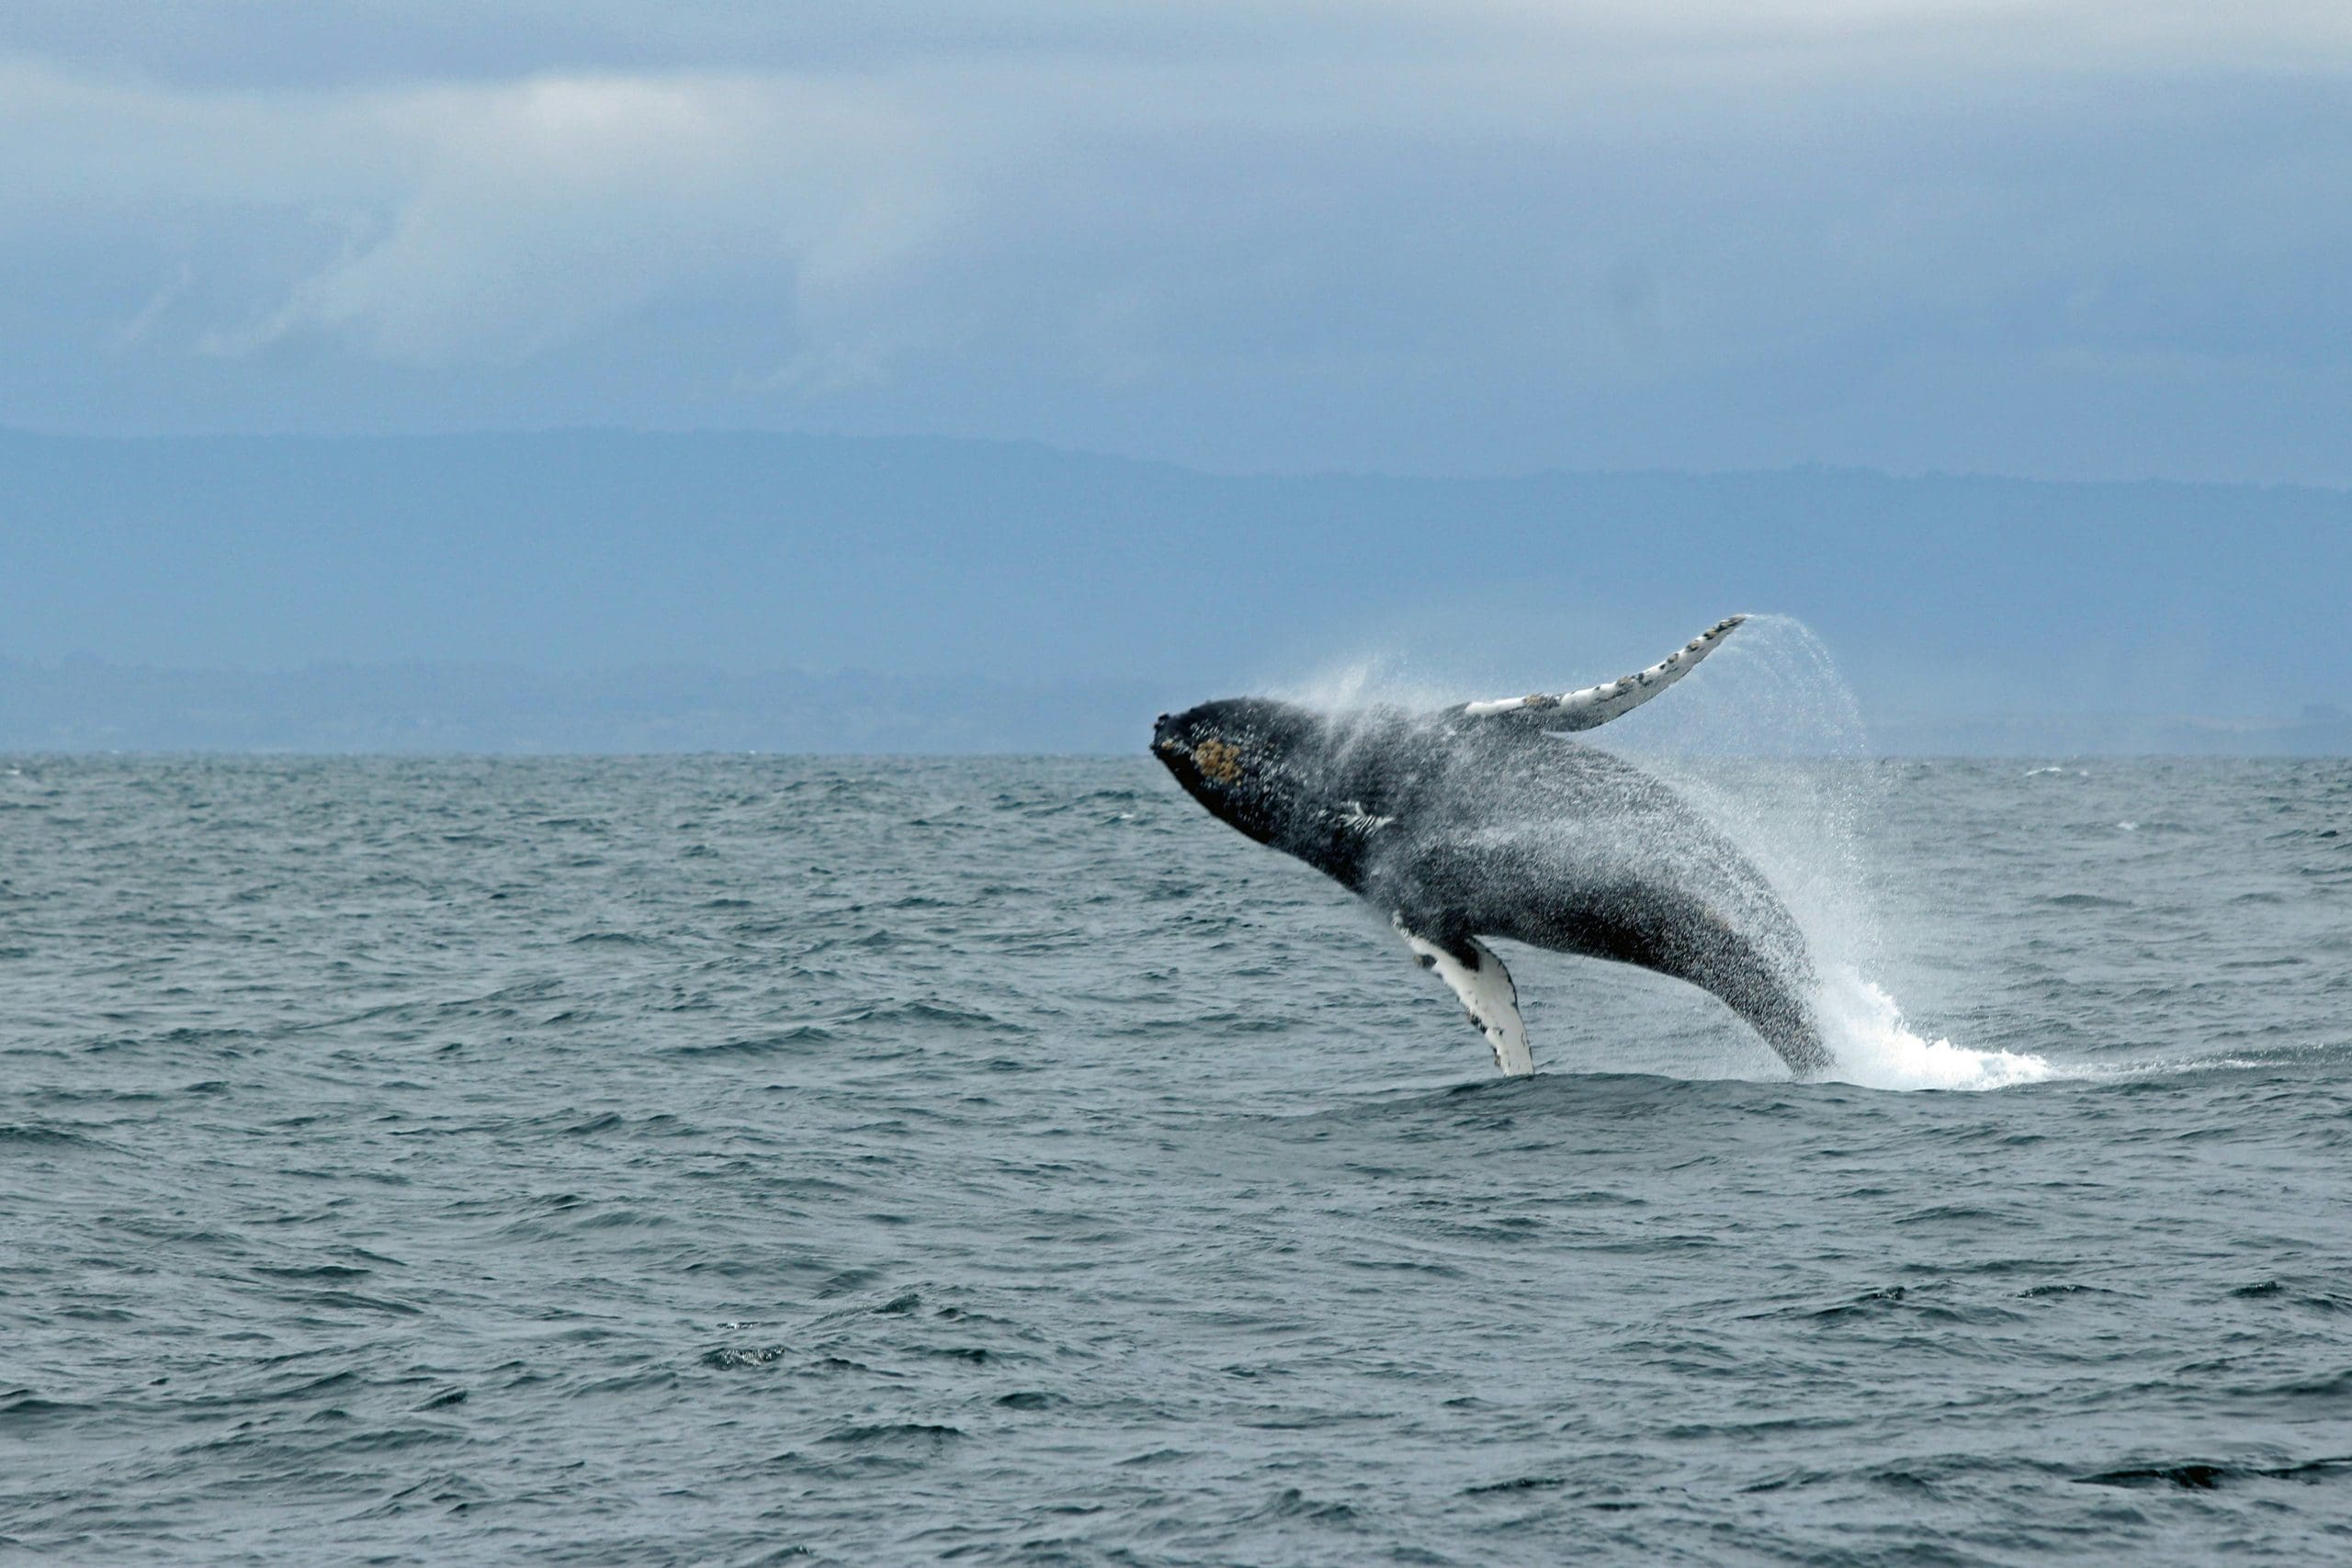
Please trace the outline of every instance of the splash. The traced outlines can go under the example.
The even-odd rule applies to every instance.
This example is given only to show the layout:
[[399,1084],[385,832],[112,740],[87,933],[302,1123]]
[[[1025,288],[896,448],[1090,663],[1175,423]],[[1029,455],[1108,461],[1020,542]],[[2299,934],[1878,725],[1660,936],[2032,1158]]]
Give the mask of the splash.
[[1302,677],[1261,682],[1271,696],[1331,714],[1351,715],[1379,707],[1422,711],[1445,707],[1463,699],[1455,682],[1451,684],[1390,653],[1375,653],[1345,660],[1315,670]]
[[1996,1050],[1982,1051],[1956,1045],[1947,1039],[1928,1039],[1907,1027],[1898,1004],[1886,991],[1849,968],[1840,967],[1826,976],[1814,1002],[1834,1064],[1826,1077],[1864,1087],[1887,1089],[1994,1089],[2042,1081],[2061,1075],[2043,1056]]
[[1803,933],[1820,980],[1812,998],[1837,1080],[1885,1089],[1993,1089],[2049,1079],[2061,1071],[2041,1056],[1967,1047],[1913,1030],[1894,996],[1871,976],[1885,974],[1894,952],[1874,870],[1863,848],[1865,826],[1877,815],[1894,769],[1872,755],[1859,705],[1826,647],[1803,623],[1785,615],[1756,616],[1682,702],[1655,704],[1596,736],[1668,778],[1766,874]]
[[[1668,783],[1761,873],[1795,926],[1786,931],[1788,968],[1821,976],[1811,999],[1834,1064],[1828,1077],[1881,1089],[1988,1089],[2058,1077],[2059,1069],[2040,1056],[1968,1047],[1914,1031],[1890,991],[1871,976],[1887,975],[1907,944],[1890,940],[1874,870],[1862,847],[1897,767],[1873,756],[1859,705],[1825,645],[1802,622],[1784,615],[1757,615],[1713,657],[1706,671],[1670,695],[1575,739],[1622,754]],[[1280,689],[1288,699],[1340,716],[1378,707],[1424,712],[1460,701],[1464,690],[1514,690],[1512,679],[1440,682],[1392,653],[1336,663]],[[1678,840],[1654,846],[1662,864],[1682,852]]]

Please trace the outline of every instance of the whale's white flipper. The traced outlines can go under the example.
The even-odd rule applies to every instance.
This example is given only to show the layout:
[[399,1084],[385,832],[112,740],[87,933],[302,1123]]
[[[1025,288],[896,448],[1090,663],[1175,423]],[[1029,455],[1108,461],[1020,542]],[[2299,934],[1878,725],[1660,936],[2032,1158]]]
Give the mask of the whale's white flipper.
[[1466,942],[1476,968],[1407,929],[1399,917],[1395,924],[1424,967],[1432,969],[1448,984],[1464,1007],[1473,1024],[1484,1033],[1493,1050],[1498,1070],[1509,1076],[1531,1076],[1534,1071],[1524,1023],[1517,1005],[1515,986],[1500,958],[1475,938]]
[[1634,709],[1681,678],[1747,617],[1735,615],[1713,626],[1657,664],[1618,680],[1557,695],[1538,693],[1523,697],[1466,704],[1457,712],[1473,718],[1519,713],[1536,715],[1546,731],[1572,731],[1593,728]]

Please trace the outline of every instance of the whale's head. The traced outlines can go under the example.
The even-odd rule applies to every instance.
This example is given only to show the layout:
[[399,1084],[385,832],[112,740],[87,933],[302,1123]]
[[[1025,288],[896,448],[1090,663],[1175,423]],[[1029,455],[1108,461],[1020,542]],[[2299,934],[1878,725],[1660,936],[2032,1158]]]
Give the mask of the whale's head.
[[1184,789],[1215,816],[1259,842],[1279,842],[1297,821],[1305,803],[1302,764],[1321,743],[1322,723],[1318,716],[1291,705],[1265,699],[1225,699],[1158,718],[1151,750]]

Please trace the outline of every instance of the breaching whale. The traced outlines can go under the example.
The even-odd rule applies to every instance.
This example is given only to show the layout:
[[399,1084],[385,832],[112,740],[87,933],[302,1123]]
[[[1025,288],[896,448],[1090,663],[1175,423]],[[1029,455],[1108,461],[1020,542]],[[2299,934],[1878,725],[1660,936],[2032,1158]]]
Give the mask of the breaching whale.
[[1157,719],[1152,750],[1187,792],[1222,821],[1324,872],[1386,914],[1421,964],[1443,977],[1490,1043],[1501,1072],[1522,1076],[1535,1070],[1513,983],[1484,936],[1645,967],[1702,987],[1750,1024],[1801,1077],[1830,1065],[1812,1006],[1814,971],[1800,930],[1760,872],[1667,786],[1619,757],[1568,738],[1633,710],[1683,677],[1747,617],[1731,616],[1649,669],[1600,685],[1410,714],[1385,708],[1337,716],[1268,698],[1223,699]]

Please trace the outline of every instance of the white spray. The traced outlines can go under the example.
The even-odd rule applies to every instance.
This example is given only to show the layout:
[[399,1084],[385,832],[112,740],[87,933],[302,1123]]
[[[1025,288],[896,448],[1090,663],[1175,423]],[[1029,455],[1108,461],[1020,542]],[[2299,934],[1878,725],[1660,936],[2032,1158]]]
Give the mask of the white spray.
[[[1835,1065],[1827,1077],[1876,1089],[1983,1089],[2039,1081],[2058,1072],[2041,1056],[1969,1048],[1912,1031],[1894,998],[1871,976],[1886,973],[1886,935],[1861,830],[1876,810],[1892,772],[1872,760],[1859,706],[1825,647],[1801,622],[1780,615],[1752,616],[1702,671],[1664,698],[1577,739],[1628,756],[1671,784],[1745,853],[1770,882],[1804,934],[1820,981],[1814,1007]],[[1391,656],[1324,671],[1282,694],[1331,712],[1380,705],[1416,710],[1442,707],[1464,695],[1454,684],[1418,678]]]
[[1697,680],[1594,736],[1669,779],[1767,875],[1803,930],[1821,979],[1815,1005],[1838,1079],[1882,1089],[1989,1089],[2048,1078],[2057,1071],[2041,1056],[1969,1048],[1912,1031],[1894,998],[1871,976],[1886,972],[1888,928],[1863,843],[1863,827],[1877,812],[1894,772],[1872,759],[1859,706],[1824,645],[1800,621],[1778,615],[1754,616]]

